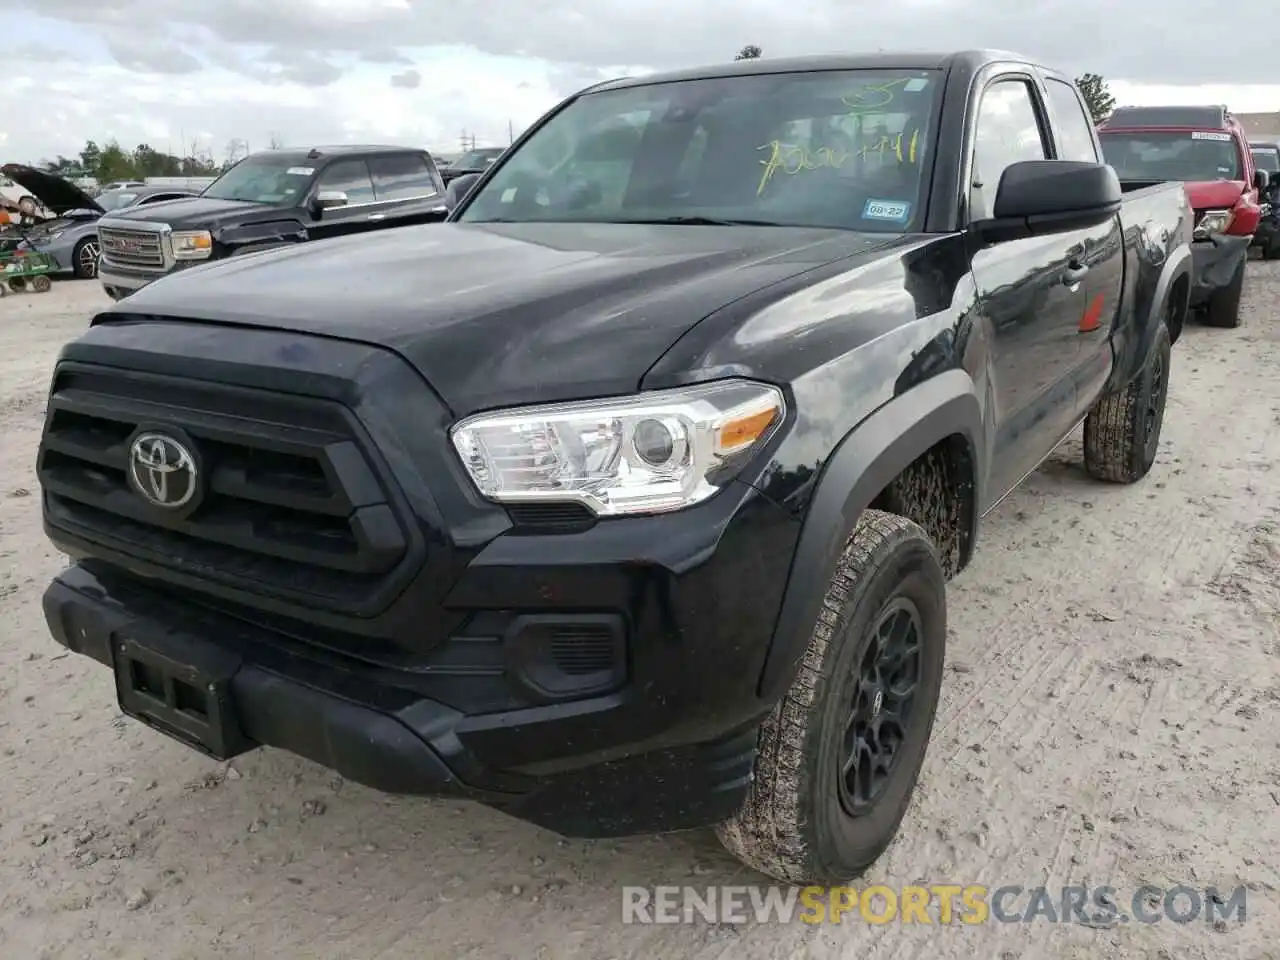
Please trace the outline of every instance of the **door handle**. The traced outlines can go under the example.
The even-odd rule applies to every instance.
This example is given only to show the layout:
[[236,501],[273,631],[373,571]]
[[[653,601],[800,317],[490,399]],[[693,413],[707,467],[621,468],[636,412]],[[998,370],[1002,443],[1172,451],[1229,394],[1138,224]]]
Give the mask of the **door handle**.
[[1065,269],[1062,278],[1063,285],[1070,287],[1075,287],[1083,280],[1090,267],[1073,260]]
[[379,221],[385,219],[387,215],[384,213],[374,213],[369,215],[367,219],[370,221]]

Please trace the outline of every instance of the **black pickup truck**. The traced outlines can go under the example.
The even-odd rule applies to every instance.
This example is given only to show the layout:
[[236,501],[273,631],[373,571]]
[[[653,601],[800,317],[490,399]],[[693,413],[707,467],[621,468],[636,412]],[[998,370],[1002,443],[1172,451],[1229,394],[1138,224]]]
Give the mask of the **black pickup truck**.
[[198,196],[134,210],[113,212],[98,222],[100,282],[115,301],[166,275],[213,260],[315,240],[398,226],[437,222],[445,218],[444,184],[432,158],[426,151],[401,147],[348,145],[297,150],[275,150],[252,154],[232,166]]
[[788,881],[847,879],[876,858],[896,832],[920,773],[943,680],[947,580],[972,560],[980,520],[1083,420],[1085,470],[1103,482],[1138,482],[1156,459],[1172,351],[1189,306],[1191,215],[1179,183],[1122,193],[1071,78],[1003,53],[754,60],[594,86],[553,109],[463,195],[446,224],[226,260],[152,286],[99,314],[56,363],[38,464],[47,534],[74,562],[48,587],[43,604],[55,640],[112,668],[122,711],[218,759],[264,744],[290,750],[383,791],[467,796],[570,836],[621,835],[715,824],[724,843],[751,866]]

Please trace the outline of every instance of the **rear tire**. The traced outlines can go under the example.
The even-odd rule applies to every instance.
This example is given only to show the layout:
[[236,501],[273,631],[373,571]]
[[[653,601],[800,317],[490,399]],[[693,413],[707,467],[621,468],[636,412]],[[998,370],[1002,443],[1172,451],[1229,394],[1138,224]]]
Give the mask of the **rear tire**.
[[1171,356],[1171,336],[1167,325],[1161,322],[1153,347],[1140,374],[1124,389],[1101,397],[1086,418],[1084,426],[1084,460],[1087,471],[1096,479],[1117,483],[1133,483],[1143,478],[1150,471],[1157,453],[1167,397]]
[[1221,328],[1236,328],[1240,326],[1240,307],[1245,276],[1245,258],[1241,261],[1228,284],[1214,292],[1209,298],[1205,311],[1205,321],[1208,325]]
[[33,278],[31,285],[34,292],[39,293],[48,292],[52,287],[52,282],[48,276],[43,275]]
[[[897,515],[869,509],[862,514],[838,562],[797,674],[784,697],[762,724],[754,776],[743,809],[716,829],[722,844],[748,866],[783,882],[840,884],[860,874],[882,854],[897,833],[920,774],[936,711],[942,678],[946,633],[945,578],[935,548],[918,524]],[[877,782],[872,765],[878,757],[888,769]]]

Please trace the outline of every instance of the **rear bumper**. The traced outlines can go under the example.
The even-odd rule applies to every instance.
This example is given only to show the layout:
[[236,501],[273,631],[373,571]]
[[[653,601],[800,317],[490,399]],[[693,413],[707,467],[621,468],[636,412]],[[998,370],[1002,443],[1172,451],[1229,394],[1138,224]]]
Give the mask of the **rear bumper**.
[[1195,307],[1204,305],[1216,291],[1229,285],[1239,265],[1246,260],[1253,236],[1238,236],[1220,235],[1211,240],[1198,240],[1192,243],[1193,269],[1191,295],[1191,305]]
[[[64,570],[44,592],[44,611],[52,637],[63,646],[112,668],[123,644],[152,644],[183,664],[231,660],[226,698],[241,746],[227,755],[262,745],[283,749],[330,768],[349,780],[392,794],[455,796],[483,803],[566,836],[595,837],[632,835],[707,826],[730,817],[742,804],[755,760],[758,717],[737,720],[708,739],[637,751],[612,751],[611,759],[599,760],[602,731],[612,740],[645,738],[652,730],[618,723],[634,711],[626,690],[586,700],[470,716],[405,687],[390,672],[370,669],[313,648],[283,643],[280,634],[203,607],[91,561]],[[578,756],[560,756],[554,764],[500,767],[503,757],[528,756],[530,741],[578,747]],[[662,691],[645,691],[646,696],[662,697]]]

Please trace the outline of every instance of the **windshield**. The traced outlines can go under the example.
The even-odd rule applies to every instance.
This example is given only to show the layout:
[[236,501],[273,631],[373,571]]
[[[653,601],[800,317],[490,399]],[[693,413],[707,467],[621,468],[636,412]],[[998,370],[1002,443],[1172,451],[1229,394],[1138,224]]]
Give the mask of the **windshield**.
[[914,228],[923,212],[941,77],[935,71],[865,70],[738,76],[656,84],[584,94],[562,109],[507,158],[461,213],[460,221],[657,222],[684,221],[743,222],[901,233]]
[[481,169],[501,155],[503,151],[501,148],[490,148],[470,151],[464,154],[451,164],[458,169]]
[[1226,133],[1191,131],[1165,132],[1151,131],[1109,132],[1100,130],[1100,139],[1106,162],[1112,166],[1121,180],[1139,181],[1148,180],[1200,182],[1218,180],[1241,180],[1241,157],[1233,137]]
[[138,194],[121,190],[112,190],[99,195],[96,202],[106,211],[116,210],[128,206],[137,199]]
[[207,198],[268,204],[278,204],[301,201],[315,173],[315,168],[307,165],[305,161],[289,160],[271,156],[251,156],[237,163],[203,191],[202,196]]
[[1256,168],[1271,173],[1280,172],[1280,149],[1266,147],[1264,148],[1252,148],[1251,152]]

